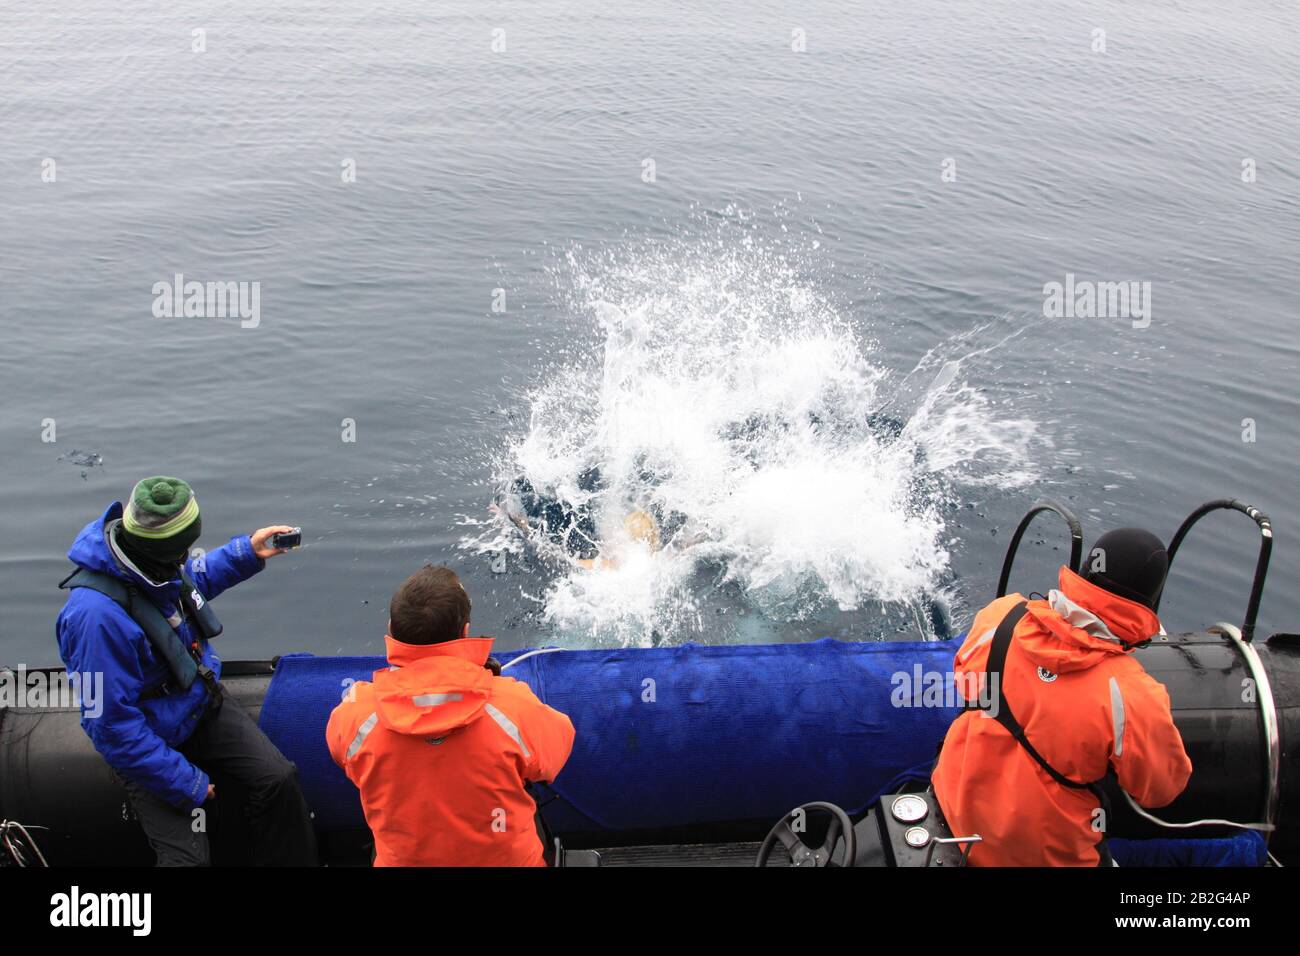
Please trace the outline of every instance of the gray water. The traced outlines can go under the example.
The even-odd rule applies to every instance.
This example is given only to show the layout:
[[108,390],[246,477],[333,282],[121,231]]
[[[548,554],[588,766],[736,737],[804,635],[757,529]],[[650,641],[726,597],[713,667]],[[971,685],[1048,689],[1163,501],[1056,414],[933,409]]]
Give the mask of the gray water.
[[[1007,2],[616,5],[542,0],[524,3],[236,3],[201,9],[84,3],[0,6],[0,317],[0,516],[0,660],[36,665],[57,662],[52,632],[67,547],[80,527],[146,473],[182,474],[198,489],[207,546],[267,523],[303,525],[307,545],[219,602],[227,659],[289,652],[378,652],[391,589],[424,560],[454,564],[475,599],[475,629],[518,647],[555,639],[529,600],[545,586],[520,564],[499,575],[461,540],[491,499],[500,449],[528,429],[529,396],[564,354],[599,344],[566,291],[574,249],[635,258],[639,249],[758,238],[780,251],[876,346],[872,361],[901,380],[929,351],[959,342],[963,380],[995,415],[1033,420],[1030,483],[956,488],[942,511],[954,625],[990,597],[1010,530],[1036,496],[1050,493],[1080,512],[1088,539],[1114,524],[1145,524],[1166,538],[1201,500],[1239,496],[1273,515],[1278,537],[1261,617],[1264,631],[1298,627],[1300,404],[1295,276],[1300,213],[1300,10],[1293,4]],[[1162,609],[1171,630],[1242,617],[1257,535],[1241,514],[1208,518],[1180,556]],[[191,279],[261,283],[260,321],[154,318],[152,287],[179,272]],[[1152,283],[1150,327],[1115,318],[1045,318],[1043,286],[1066,277]],[[1046,590],[1061,559],[1055,527],[1028,536],[1015,585]],[[830,619],[801,621],[789,640],[842,632]],[[102,454],[102,467],[58,460],[75,450]],[[344,418],[356,421],[356,442],[341,441]],[[505,289],[506,312],[492,311],[494,289]]]

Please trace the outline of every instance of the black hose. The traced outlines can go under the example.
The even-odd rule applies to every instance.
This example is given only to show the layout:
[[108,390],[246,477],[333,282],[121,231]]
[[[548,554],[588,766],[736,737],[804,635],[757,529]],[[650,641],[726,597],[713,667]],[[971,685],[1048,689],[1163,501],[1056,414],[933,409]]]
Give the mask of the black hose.
[[[1270,519],[1256,508],[1235,499],[1219,499],[1202,504],[1186,518],[1175,534],[1167,550],[1169,564],[1171,569],[1174,558],[1183,540],[1194,525],[1207,514],[1216,510],[1236,510],[1252,518],[1260,529],[1261,542],[1246,613],[1241,629],[1242,639],[1249,643],[1253,638],[1258,610],[1261,600],[1271,554],[1273,536]],[[1158,611],[1164,588],[1163,583],[1152,610]]]
[[1071,570],[1077,572],[1081,564],[1083,539],[1079,520],[1066,506],[1053,499],[1044,498],[1036,502],[1021,520],[1012,537],[1005,556],[997,589],[996,596],[1001,597],[1005,595],[1015,557],[1021,540],[1028,526],[1037,515],[1045,511],[1050,511],[1061,516],[1067,523],[1071,538],[1071,551],[1069,565]]

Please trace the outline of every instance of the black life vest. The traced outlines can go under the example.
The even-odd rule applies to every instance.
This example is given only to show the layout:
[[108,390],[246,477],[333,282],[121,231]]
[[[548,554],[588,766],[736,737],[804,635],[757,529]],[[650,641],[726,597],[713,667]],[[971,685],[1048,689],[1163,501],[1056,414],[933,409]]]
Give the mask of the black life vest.
[[[201,649],[197,641],[188,646],[158,608],[136,586],[111,575],[79,567],[58,584],[60,589],[88,588],[107,596],[120,606],[145,633],[155,653],[165,661],[176,685],[188,691],[196,678],[202,678],[212,691],[216,682],[214,673],[203,662]],[[209,602],[203,598],[186,571],[182,567],[180,575],[182,585],[180,604],[203,640],[209,640],[221,634],[223,629]]]

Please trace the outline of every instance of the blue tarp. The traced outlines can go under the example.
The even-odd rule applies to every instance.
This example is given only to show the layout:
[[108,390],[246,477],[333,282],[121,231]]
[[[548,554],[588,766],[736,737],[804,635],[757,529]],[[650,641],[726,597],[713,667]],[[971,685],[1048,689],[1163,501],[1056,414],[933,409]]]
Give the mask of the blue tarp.
[[[953,643],[856,643],[822,640],[803,644],[676,647],[563,651],[532,656],[505,673],[527,682],[543,701],[569,715],[576,727],[575,752],[544,800],[543,815],[556,832],[644,829],[735,820],[774,820],[793,807],[812,800],[830,800],[853,812],[863,810],[899,773],[932,760],[956,708],[934,705],[941,678],[951,670]],[[381,658],[293,656],[281,658],[261,711],[261,727],[297,766],[305,793],[325,830],[365,826],[356,790],[329,757],[323,732],[328,717],[350,680],[367,679],[385,663]],[[500,654],[504,663],[518,654]]]
[[1137,840],[1114,838],[1108,842],[1116,863],[1123,867],[1149,866],[1162,867],[1263,867],[1267,861],[1267,844],[1258,832],[1248,831],[1233,837],[1216,839],[1159,839]]

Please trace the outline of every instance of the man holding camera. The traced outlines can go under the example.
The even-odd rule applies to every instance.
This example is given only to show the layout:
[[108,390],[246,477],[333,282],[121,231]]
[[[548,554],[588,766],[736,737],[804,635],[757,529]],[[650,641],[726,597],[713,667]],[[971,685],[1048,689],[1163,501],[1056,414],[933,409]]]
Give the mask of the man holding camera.
[[123,784],[161,866],[208,865],[210,853],[201,807],[217,796],[213,777],[231,781],[247,792],[247,812],[254,842],[253,862],[260,865],[316,865],[316,843],[309,810],[299,788],[295,769],[238,703],[222,701],[221,662],[208,643],[222,631],[209,603],[226,589],[260,572],[267,559],[284,552],[276,536],[294,531],[287,526],[271,526],[236,538],[209,553],[189,554],[201,531],[199,508],[189,484],[179,479],[157,475],[138,482],[126,507],[117,501],[82,530],[67,554],[77,568],[59,586],[71,591],[55,626],[61,655],[69,671],[103,674],[104,686],[102,714],[82,717],[82,727]]

